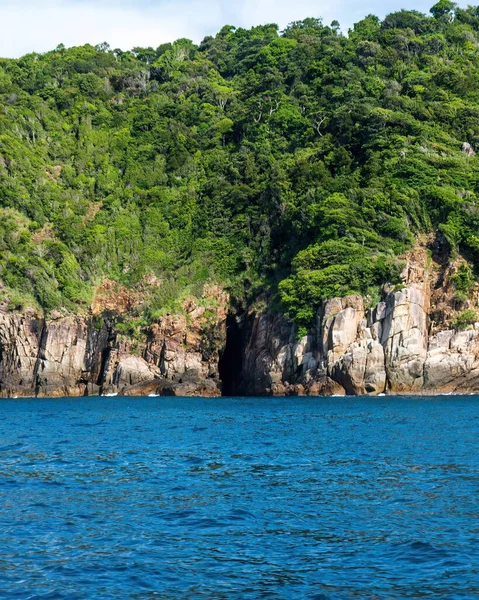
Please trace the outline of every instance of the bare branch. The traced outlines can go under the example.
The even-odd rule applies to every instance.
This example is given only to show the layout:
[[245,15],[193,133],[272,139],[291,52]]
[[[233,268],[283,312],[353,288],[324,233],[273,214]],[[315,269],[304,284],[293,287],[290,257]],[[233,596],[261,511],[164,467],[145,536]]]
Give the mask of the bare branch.
[[279,109],[279,107],[281,103],[279,100],[275,100],[276,107],[273,107],[273,100],[270,98],[269,97],[270,103],[270,109],[269,114],[270,116]]
[[318,134],[318,135],[322,137],[321,128],[322,124],[323,124],[327,117],[326,115],[316,115],[318,116],[313,116],[312,123],[313,128]]
[[254,121],[258,124],[261,120],[263,115],[263,110],[262,103],[261,99],[258,103],[259,114],[258,117],[253,117]]

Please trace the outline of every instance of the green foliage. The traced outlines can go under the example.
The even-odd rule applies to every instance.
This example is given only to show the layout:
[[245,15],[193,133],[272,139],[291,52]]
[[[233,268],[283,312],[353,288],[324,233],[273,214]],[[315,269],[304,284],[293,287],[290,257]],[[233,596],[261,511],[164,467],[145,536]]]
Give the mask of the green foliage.
[[451,278],[454,283],[456,291],[461,292],[465,294],[469,294],[474,286],[475,282],[475,278],[473,272],[468,264],[461,264],[458,269],[457,273],[451,277]]
[[326,297],[355,291],[377,299],[381,284],[398,282],[399,256],[410,247],[419,233],[441,230],[454,253],[463,250],[476,268],[479,260],[479,160],[476,154],[479,146],[479,12],[476,7],[459,8],[447,0],[440,0],[427,16],[415,11],[398,10],[381,21],[370,14],[343,37],[336,22],[329,27],[314,18],[292,23],[281,34],[273,23],[248,30],[229,25],[197,46],[185,38],[156,48],[112,49],[106,44],[68,48],[61,45],[46,54],[33,53],[16,60],[0,59],[0,278],[2,294],[51,309],[87,310],[97,284],[107,277],[132,289],[150,290],[144,316],[151,319],[178,308],[187,294],[200,294],[205,282],[220,282],[247,303],[265,289],[305,328]]
[[451,277],[452,282],[454,283],[456,300],[461,301],[467,300],[471,293],[475,283],[475,279],[473,271],[467,263],[462,263],[459,267],[456,274]]
[[350,294],[367,294],[370,288],[385,281],[399,282],[400,266],[394,257],[381,252],[374,252],[358,243],[341,240],[331,240],[310,247],[306,250],[299,252],[293,263],[293,274],[279,284],[283,302],[291,316],[301,324],[306,325],[311,321],[322,301],[328,298]]
[[450,15],[454,9],[457,3],[454,3],[449,0],[440,0],[430,10],[431,14],[436,18],[442,17],[446,15]]
[[454,322],[454,327],[461,330],[464,330],[473,325],[477,322],[479,318],[477,312],[472,309],[467,309],[461,313],[457,316]]

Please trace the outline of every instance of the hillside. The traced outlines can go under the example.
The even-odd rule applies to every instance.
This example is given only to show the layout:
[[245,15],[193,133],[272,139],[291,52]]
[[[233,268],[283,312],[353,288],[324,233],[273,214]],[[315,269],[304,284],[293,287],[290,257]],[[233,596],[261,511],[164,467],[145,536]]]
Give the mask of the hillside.
[[117,331],[133,340],[142,338],[150,325],[168,314],[188,314],[187,303],[215,313],[208,290],[220,285],[236,310],[262,305],[293,320],[303,336],[313,324],[325,300],[359,293],[373,307],[388,290],[404,285],[400,275],[416,240],[429,240],[429,252],[440,250],[439,263],[461,265],[450,281],[458,310],[445,316],[465,327],[477,320],[468,300],[473,292],[479,260],[479,158],[479,8],[460,9],[447,0],[440,0],[427,16],[414,11],[399,11],[382,20],[369,15],[344,36],[335,21],[329,26],[314,18],[290,24],[282,33],[275,24],[245,30],[227,26],[197,46],[185,39],[154,48],[112,49],[107,45],[66,48],[0,61],[0,305],[18,315],[29,309],[42,318],[106,315],[114,319]]

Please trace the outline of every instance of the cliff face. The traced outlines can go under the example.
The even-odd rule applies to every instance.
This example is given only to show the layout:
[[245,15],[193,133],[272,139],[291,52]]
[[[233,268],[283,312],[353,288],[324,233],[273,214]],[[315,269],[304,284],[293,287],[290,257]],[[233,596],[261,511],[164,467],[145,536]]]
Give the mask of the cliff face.
[[[315,326],[299,341],[296,328],[286,317],[267,312],[245,314],[238,322],[228,313],[229,297],[220,287],[208,287],[201,303],[190,300],[185,303],[183,314],[166,316],[148,328],[139,342],[117,334],[112,316],[66,317],[44,320],[29,310],[20,316],[0,307],[0,396],[50,396],[116,393],[134,395],[153,394],[218,396],[222,392],[255,395],[292,395],[466,392],[479,390],[479,323],[466,332],[450,328],[451,312],[457,308],[451,290],[451,273],[454,267],[433,265],[424,249],[418,248],[411,255],[403,273],[403,286],[385,293],[383,301],[371,308],[365,307],[363,297],[355,295],[327,300],[318,312]],[[477,298],[465,303],[465,309],[477,303]]]
[[219,351],[226,344],[226,317],[229,298],[220,288],[209,288],[204,299],[204,306],[198,306],[192,301],[185,304],[185,315],[167,316],[159,322],[151,325],[141,342],[134,347],[132,341],[118,334],[111,319],[100,317],[61,317],[50,320],[41,319],[30,310],[21,315],[9,312],[0,306],[0,396],[72,396],[114,393],[137,395],[149,393],[166,393],[176,395],[221,395],[221,386],[218,369]]
[[[386,294],[385,299],[372,308],[365,309],[363,298],[359,296],[332,299],[325,302],[318,313],[315,327],[303,339],[297,340],[296,328],[285,318],[267,313],[251,315],[240,389],[246,394],[330,394],[431,393],[467,392],[479,390],[479,323],[469,332],[443,328],[450,310],[449,274],[432,269],[426,250],[418,248],[410,257],[403,274],[403,286]],[[431,298],[440,300],[440,311],[437,300],[431,308]]]

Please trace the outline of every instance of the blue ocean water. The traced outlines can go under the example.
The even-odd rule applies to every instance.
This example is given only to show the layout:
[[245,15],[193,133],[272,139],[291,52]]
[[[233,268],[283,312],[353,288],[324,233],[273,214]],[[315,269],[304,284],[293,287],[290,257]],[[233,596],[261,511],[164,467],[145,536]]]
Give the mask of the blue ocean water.
[[11,599],[297,599],[479,598],[479,397],[283,399],[245,399],[118,398],[1,401],[0,424],[0,597]]

